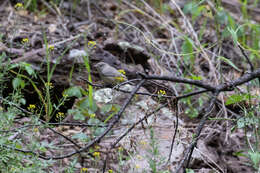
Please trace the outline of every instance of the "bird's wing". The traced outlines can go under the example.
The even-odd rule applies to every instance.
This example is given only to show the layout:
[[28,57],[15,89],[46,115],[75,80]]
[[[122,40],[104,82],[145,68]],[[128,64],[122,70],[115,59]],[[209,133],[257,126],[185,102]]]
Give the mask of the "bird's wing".
[[111,77],[126,77],[124,75],[119,72],[114,68],[112,67],[108,67],[110,68],[104,68],[102,69],[102,73],[104,76]]

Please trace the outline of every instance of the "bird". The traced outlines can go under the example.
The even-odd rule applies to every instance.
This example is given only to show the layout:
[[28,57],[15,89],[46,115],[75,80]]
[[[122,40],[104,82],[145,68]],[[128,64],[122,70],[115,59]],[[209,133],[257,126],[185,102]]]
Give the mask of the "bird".
[[103,82],[107,85],[116,85],[127,80],[127,78],[123,73],[125,72],[122,70],[118,70],[115,68],[104,62],[99,62],[93,67],[97,68],[99,75]]

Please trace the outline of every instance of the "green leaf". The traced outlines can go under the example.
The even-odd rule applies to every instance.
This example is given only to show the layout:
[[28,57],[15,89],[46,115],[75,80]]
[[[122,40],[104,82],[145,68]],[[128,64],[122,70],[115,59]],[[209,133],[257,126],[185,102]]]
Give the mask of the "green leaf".
[[237,156],[246,157],[246,154],[242,153],[245,151],[238,151],[236,152],[231,153],[233,154],[231,155],[236,156],[239,157]]
[[71,87],[67,89],[64,91],[64,95],[68,95],[68,97],[73,97],[74,96],[78,98],[82,97],[81,90],[83,88],[76,86],[72,86],[74,87]]
[[185,14],[186,14],[190,13],[193,9],[194,7],[195,9],[196,5],[194,2],[189,2],[191,3],[188,3],[184,6],[183,11]]
[[26,99],[22,98],[20,98],[19,100],[19,104],[20,103],[24,105],[26,104]]
[[227,12],[223,9],[221,9],[217,11],[216,19],[218,23],[223,24],[227,24],[228,20],[228,16]]
[[236,27],[236,23],[233,18],[233,17],[228,14],[228,27],[229,27],[233,29],[237,28]]
[[20,149],[24,148],[19,144],[17,142],[15,145],[15,148]]
[[195,80],[202,80],[202,77],[201,76],[197,76],[193,75],[189,77],[190,79]]
[[188,55],[183,55],[185,63],[188,64],[190,64],[192,66],[194,63],[194,55],[190,53],[194,52],[193,51],[193,41],[187,37],[186,38],[185,36],[184,41],[181,47],[182,53],[183,54],[190,54]]
[[246,125],[246,120],[244,118],[240,118],[239,120],[238,118],[237,124],[238,128],[244,128]]
[[72,139],[78,139],[82,141],[88,141],[89,139],[89,138],[86,134],[81,132],[81,133],[74,134],[72,137]]
[[5,61],[3,60],[7,57],[5,52],[1,52],[3,53],[0,55],[0,62]]
[[101,107],[101,113],[104,114],[108,112],[112,109],[112,104],[107,104]]
[[254,168],[258,169],[260,161],[260,154],[257,150],[256,152],[249,151],[248,153],[251,160],[253,162]]
[[192,21],[196,20],[197,17],[201,15],[203,10],[204,10],[205,6],[203,5],[196,7],[192,9],[191,14],[192,12]]
[[85,116],[78,110],[70,109],[68,110],[68,114],[69,114],[73,115],[73,119],[77,120],[81,120],[84,121],[85,120]]
[[120,111],[120,106],[116,104],[113,104],[111,108],[111,111],[114,111],[105,119],[104,123],[105,123],[111,119],[117,112],[118,114],[119,109]]
[[14,78],[12,81],[12,85],[14,89],[17,89],[19,87],[24,88],[25,84],[24,80],[23,80],[19,78]]
[[234,43],[236,46],[238,41],[236,40],[238,40],[237,35],[237,34],[233,28],[227,27],[229,28],[227,28],[231,35]]
[[186,169],[186,173],[193,173],[195,172],[191,169]]
[[242,72],[242,70],[241,70],[237,67],[236,66],[233,62],[226,58],[222,56],[218,56],[219,60],[223,61],[231,66],[235,69],[240,72]]
[[34,70],[31,66],[31,64],[24,62],[22,62],[21,65],[26,71],[29,75],[35,75],[35,71]]
[[85,120],[85,116],[80,112],[76,112],[74,115],[74,119],[77,120],[85,121],[83,120]]
[[98,136],[102,134],[106,129],[107,128],[102,128],[104,127],[100,128],[96,128],[94,132],[94,136]]
[[40,146],[42,147],[39,147],[39,150],[42,152],[46,152],[47,150],[44,146]]
[[231,34],[229,30],[229,27],[225,27],[223,31],[222,30],[222,35],[221,35],[223,39],[229,37]]
[[228,105],[238,103],[242,101],[245,101],[249,99],[249,95],[247,94],[234,94],[228,97],[230,98],[227,99],[225,104]]
[[98,125],[102,122],[101,121],[95,118],[91,118],[88,120],[88,124],[93,125]]
[[111,113],[105,120],[104,123],[105,123],[111,119],[116,113],[117,112],[115,112]]
[[78,106],[80,110],[88,110],[89,113],[94,113],[96,112],[98,108],[97,107],[96,102],[93,102],[91,107],[90,103],[89,98],[90,97],[86,97],[84,98],[79,101],[78,100],[77,106]]

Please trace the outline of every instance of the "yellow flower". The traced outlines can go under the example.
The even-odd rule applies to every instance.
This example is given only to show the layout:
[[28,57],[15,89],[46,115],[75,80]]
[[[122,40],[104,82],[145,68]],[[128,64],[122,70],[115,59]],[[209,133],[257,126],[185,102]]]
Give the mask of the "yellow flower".
[[126,74],[124,70],[122,69],[121,69],[117,71],[124,75]]
[[158,93],[158,95],[166,95],[166,91],[164,90],[159,90]]
[[93,155],[95,157],[100,157],[100,152],[94,152]]
[[88,115],[91,117],[89,118],[96,118],[94,117],[96,116],[94,112],[93,114]]
[[55,50],[54,49],[54,45],[51,45],[47,48],[51,51]]
[[113,171],[114,170],[110,169],[109,168],[108,173],[113,173]]
[[51,89],[54,87],[52,83],[51,82],[47,82],[46,81],[45,86],[50,88]]
[[17,9],[23,8],[23,4],[21,3],[17,3],[14,7]]
[[36,133],[40,130],[37,128],[35,128],[32,130]]
[[123,148],[122,147],[118,147],[118,151],[121,152],[123,151]]
[[80,173],[87,172],[88,168],[81,168],[81,169]]
[[63,112],[58,112],[56,115],[57,118],[64,118],[64,116],[65,116]]
[[136,164],[135,166],[138,170],[140,167],[140,165]]
[[34,112],[34,109],[37,107],[33,104],[30,104],[27,108],[29,111]]
[[68,98],[68,94],[63,93],[62,96],[66,98],[67,96]]
[[88,47],[90,48],[94,48],[92,47],[96,48],[96,42],[94,41],[89,41],[88,43]]
[[23,38],[22,40],[22,44],[25,44],[29,42],[29,39],[27,38]]
[[147,145],[147,142],[143,140],[139,142],[141,143],[140,144],[144,146]]

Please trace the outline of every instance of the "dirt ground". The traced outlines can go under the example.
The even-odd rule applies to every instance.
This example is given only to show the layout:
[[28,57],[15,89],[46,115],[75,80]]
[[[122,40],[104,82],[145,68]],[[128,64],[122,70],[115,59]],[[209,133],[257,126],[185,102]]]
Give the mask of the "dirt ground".
[[[213,93],[208,91],[188,98],[180,99],[177,105],[174,104],[174,98],[199,90],[201,85],[190,87],[186,84],[170,81],[147,80],[139,89],[140,94],[132,99],[119,117],[115,116],[108,120],[106,115],[100,110],[106,105],[118,105],[122,108],[129,98],[129,93],[135,89],[141,74],[163,76],[171,76],[195,80],[194,75],[207,84],[213,86],[236,79],[242,76],[248,68],[248,64],[244,63],[243,56],[239,48],[234,45],[231,38],[224,38],[219,45],[214,20],[206,23],[207,14],[200,15],[201,19],[192,21],[192,17],[186,13],[182,14],[179,10],[184,8],[188,1],[160,1],[167,4],[165,12],[156,8],[152,1],[103,0],[93,1],[82,0],[75,4],[71,1],[65,1],[57,6],[48,1],[43,0],[38,2],[37,10],[33,11],[15,8],[16,1],[3,0],[0,6],[0,31],[1,35],[0,52],[5,52],[10,59],[9,63],[13,65],[25,62],[30,64],[40,77],[36,78],[30,77],[41,90],[44,86],[43,81],[47,80],[48,66],[55,67],[51,80],[52,86],[51,95],[53,103],[57,105],[62,98],[65,90],[77,86],[89,91],[90,81],[94,88],[94,98],[97,108],[95,122],[102,122],[98,128],[90,125],[92,118],[75,118],[76,112],[87,97],[71,97],[63,104],[57,112],[65,112],[64,118],[58,120],[55,116],[48,119],[49,127],[39,127],[36,132],[31,128],[26,129],[27,134],[21,137],[24,144],[30,143],[30,136],[35,136],[40,143],[52,143],[56,148],[49,148],[40,159],[51,158],[55,163],[46,169],[46,172],[63,172],[76,158],[76,163],[74,167],[76,172],[84,172],[83,168],[87,168],[89,172],[102,172],[106,162],[106,171],[135,173],[154,172],[151,165],[157,165],[157,171],[174,172],[178,169],[191,145],[205,115],[209,114],[201,132],[187,168],[199,173],[221,172],[226,173],[249,173],[255,171],[249,158],[245,156],[249,148],[246,141],[255,142],[253,137],[245,137],[254,134],[254,128],[249,126],[246,133],[243,128],[237,128],[237,119],[244,116],[242,105],[247,107],[249,103],[242,103],[225,106],[225,101],[237,91],[223,92],[218,95],[213,108],[208,111]],[[100,62],[104,62],[117,69],[123,69],[127,78],[132,82],[119,88],[128,92],[121,92],[103,82],[95,65]],[[190,36],[196,46],[208,48],[196,53],[191,60],[181,52],[185,36]],[[21,107],[25,109],[31,104],[42,105],[39,95],[32,85],[27,85],[24,90],[24,97],[27,102]],[[222,1],[223,6],[237,21],[241,16],[239,1]],[[21,128],[32,121],[30,116],[16,118],[13,129]],[[253,22],[260,24],[260,5],[249,10]],[[239,70],[235,70],[230,64],[217,61],[215,56],[221,50],[220,55],[229,59]],[[85,134],[92,137],[87,142],[73,137],[78,134]],[[4,90],[3,98],[12,92],[10,79],[7,83],[10,87]],[[259,95],[260,88],[256,86],[251,90],[252,94]],[[89,72],[86,68],[86,55],[90,66]],[[257,106],[259,99],[254,99],[251,104]],[[9,78],[14,78],[16,73],[11,73]],[[246,90],[242,85],[239,92]],[[203,34],[199,35],[203,25]],[[111,131],[105,132],[111,125]],[[43,114],[41,119],[47,121]],[[211,9],[212,2],[207,5]],[[256,110],[254,115],[260,115]],[[93,153],[99,153],[98,158]],[[255,68],[259,68],[258,61]],[[166,95],[170,97],[160,97]]]

